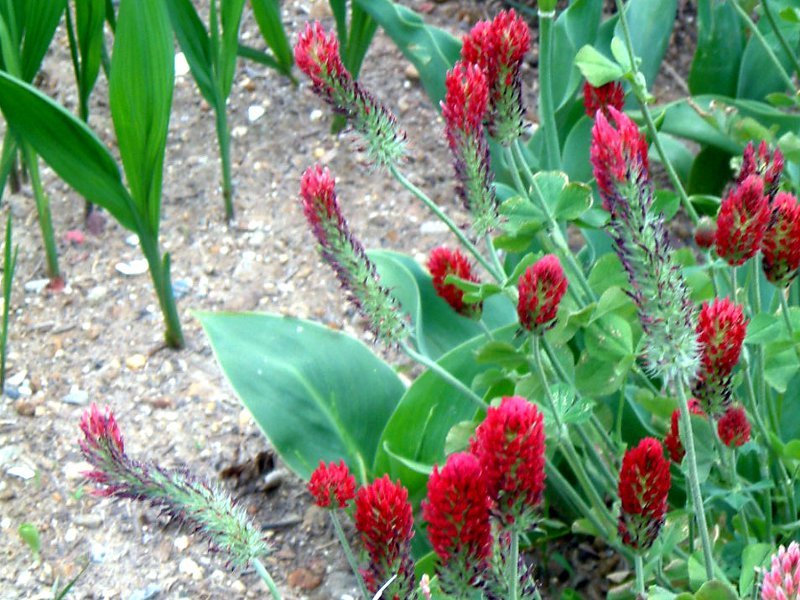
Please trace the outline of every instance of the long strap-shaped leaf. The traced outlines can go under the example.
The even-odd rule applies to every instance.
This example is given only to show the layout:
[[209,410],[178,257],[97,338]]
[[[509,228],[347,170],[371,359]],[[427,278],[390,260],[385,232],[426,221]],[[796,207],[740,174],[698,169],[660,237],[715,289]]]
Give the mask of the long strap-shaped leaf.
[[122,160],[129,188],[140,214],[145,215],[149,230],[156,238],[159,225],[163,164],[174,82],[174,55],[172,35],[167,8],[161,0],[122,0],[119,9],[109,88],[111,111]]
[[261,34],[272,51],[277,61],[281,66],[280,71],[289,76],[294,61],[292,49],[283,26],[280,13],[280,4],[278,0],[251,0],[254,15]]
[[122,183],[119,169],[110,152],[86,125],[64,108],[31,86],[0,70],[0,108],[11,128],[35,150],[53,169],[61,178],[88,200],[106,209],[126,228],[136,231],[136,218],[132,200]]
[[215,103],[215,89],[212,66],[213,62],[208,32],[190,0],[167,0],[166,4],[168,9],[171,22],[179,44],[189,65],[193,76],[203,97],[211,104]]
[[220,89],[223,97],[227,98],[230,94],[234,77],[237,58],[239,32],[245,0],[222,0],[221,7],[222,40],[220,46],[220,55],[218,61]]
[[66,7],[66,0],[25,0],[25,3],[17,3],[24,6],[25,16],[25,28],[24,39],[21,53],[22,75],[24,80],[30,82],[39,71],[43,59],[51,43],[57,26]]
[[81,115],[85,121],[88,117],[88,100],[97,79],[102,61],[103,43],[103,27],[106,15],[105,0],[75,0],[75,19],[76,23],[78,52],[80,57],[79,69],[76,73],[80,97]]

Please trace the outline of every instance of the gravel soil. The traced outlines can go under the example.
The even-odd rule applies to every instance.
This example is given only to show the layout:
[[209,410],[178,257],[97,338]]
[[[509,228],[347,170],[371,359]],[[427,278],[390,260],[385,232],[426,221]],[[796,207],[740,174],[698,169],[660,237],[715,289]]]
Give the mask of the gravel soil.
[[[337,177],[340,200],[352,229],[368,248],[393,248],[421,258],[435,245],[449,240],[439,223],[397,183],[365,163],[351,135],[330,136],[331,114],[304,82],[297,88],[275,73],[250,63],[240,63],[229,105],[237,217],[232,225],[224,223],[213,115],[188,74],[177,76],[167,152],[162,217],[162,250],[170,252],[187,348],[178,352],[163,348],[161,316],[148,274],[124,275],[143,258],[133,238],[109,217],[98,236],[85,231],[82,200],[45,166],[44,177],[52,208],[66,288],[58,293],[46,288],[43,252],[30,185],[7,197],[1,208],[12,213],[19,259],[12,297],[7,390],[0,400],[0,598],[53,598],[53,591],[84,571],[71,592],[75,598],[266,598],[267,589],[254,573],[227,570],[224,559],[209,552],[205,540],[141,505],[91,497],[77,443],[79,418],[91,401],[113,408],[131,457],[157,460],[165,467],[186,466],[209,479],[228,469],[226,483],[261,526],[275,550],[266,563],[287,598],[319,599],[356,597],[354,583],[324,513],[310,504],[304,485],[270,454],[269,445],[225,381],[193,312],[259,310],[312,319],[369,341],[361,320],[345,301],[329,268],[320,261],[298,204],[298,181],[303,169],[318,161],[328,165]],[[378,34],[363,66],[363,82],[396,113],[409,138],[408,175],[458,221],[464,221],[451,186],[451,169],[441,123],[409,65],[386,36]],[[43,68],[40,85],[44,91],[75,111],[76,91],[63,29]],[[427,13],[432,22],[459,36],[494,6],[465,0],[445,3],[404,2]],[[331,23],[326,1],[288,0],[283,5],[285,24],[293,36],[310,17]],[[92,109],[91,126],[113,148],[106,82],[101,74]],[[580,539],[563,552],[572,561],[610,561],[604,549]],[[40,557],[35,557],[17,533],[22,523],[33,524],[41,539]],[[248,6],[242,33],[248,44],[259,45],[259,35]],[[532,104],[535,55],[525,71],[526,94]],[[584,589],[597,588],[584,576]]]

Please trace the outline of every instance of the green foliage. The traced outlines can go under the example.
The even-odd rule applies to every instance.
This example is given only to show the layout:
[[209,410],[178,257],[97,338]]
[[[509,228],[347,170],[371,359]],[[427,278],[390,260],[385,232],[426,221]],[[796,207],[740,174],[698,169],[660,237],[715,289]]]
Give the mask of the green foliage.
[[89,113],[89,98],[97,80],[102,62],[104,47],[104,33],[103,28],[106,17],[106,11],[105,0],[75,0],[74,16],[74,26],[71,9],[67,5],[65,13],[72,60],[79,93],[79,114],[84,121],[88,121]]
[[272,52],[272,58],[274,62],[271,66],[287,77],[291,77],[291,72],[294,61],[292,50],[281,20],[279,0],[251,0],[254,16],[262,36]]
[[33,523],[24,522],[18,528],[18,533],[20,537],[30,549],[36,560],[39,560],[41,548],[41,541],[38,529]]
[[6,373],[7,343],[9,327],[9,320],[11,300],[11,295],[14,275],[16,268],[18,252],[18,246],[15,245],[12,253],[12,227],[11,214],[9,213],[6,225],[3,258],[2,290],[3,296],[2,327],[0,330],[0,390],[4,389]]

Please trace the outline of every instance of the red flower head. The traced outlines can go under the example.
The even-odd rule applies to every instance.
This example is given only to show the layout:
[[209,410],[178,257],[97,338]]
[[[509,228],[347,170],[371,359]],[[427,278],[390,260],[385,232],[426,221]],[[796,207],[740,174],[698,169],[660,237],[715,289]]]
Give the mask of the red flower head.
[[614,207],[620,195],[617,190],[617,186],[624,186],[631,182],[643,183],[649,179],[648,147],[645,137],[639,133],[638,127],[628,116],[609,105],[607,109],[616,124],[616,130],[603,113],[597,114],[593,128],[590,155],[594,175],[603,199],[603,207],[610,212],[614,213]]
[[780,149],[776,148],[774,153],[770,154],[767,143],[763,140],[759,145],[757,157],[753,142],[749,142],[744,151],[742,166],[735,182],[740,185],[748,176],[755,175],[763,178],[765,193],[771,202],[777,192],[784,165],[784,159]]
[[356,483],[355,478],[350,472],[345,463],[342,459],[338,465],[333,462],[326,466],[321,460],[318,468],[313,472],[307,487],[308,491],[314,496],[316,505],[323,508],[335,508],[334,503],[337,503],[339,508],[345,508],[354,497]]
[[443,117],[445,121],[447,138],[452,150],[457,148],[461,136],[477,136],[483,132],[483,122],[488,105],[489,91],[487,79],[484,71],[477,65],[460,61],[445,75],[446,95],[444,100],[441,104]]
[[718,433],[720,438],[725,445],[731,448],[740,447],[750,440],[751,427],[744,409],[739,406],[733,407],[732,405],[718,421]]
[[743,264],[758,252],[769,222],[770,210],[768,199],[764,194],[764,184],[762,179],[755,175],[750,175],[732,189],[723,200],[718,214],[715,241],[717,254],[731,265],[736,266]]
[[84,436],[78,443],[86,460],[94,466],[95,470],[83,474],[94,483],[101,486],[92,490],[92,494],[100,497],[113,496],[121,486],[115,485],[113,474],[116,465],[127,461],[124,449],[124,442],[120,431],[113,414],[107,406],[104,412],[93,402],[90,407],[81,417],[80,428]]
[[442,564],[439,574],[443,592],[465,598],[469,588],[480,584],[482,576],[489,567],[489,561],[492,551],[492,540],[490,518],[491,501],[480,463],[474,455],[467,453],[456,453],[449,456],[441,471],[436,465],[428,481],[428,497],[422,504],[423,517],[427,522],[428,537]]
[[702,216],[697,225],[694,236],[695,242],[699,248],[706,250],[712,247],[714,244],[716,225],[712,219],[706,216]]
[[776,553],[771,558],[771,568],[764,571],[764,576],[761,586],[761,600],[797,600],[800,596],[800,546],[796,541],[792,541],[787,548],[781,545]]
[[518,314],[521,325],[526,329],[539,335],[554,325],[560,301],[566,292],[568,283],[558,258],[553,255],[546,255],[528,268],[520,278],[518,284],[519,295]]
[[588,81],[584,83],[583,89],[585,113],[591,118],[594,118],[599,109],[607,119],[610,115],[607,108],[612,107],[618,111],[622,111],[624,104],[625,93],[620,82],[610,82],[599,87],[594,87]]
[[320,22],[306,23],[306,28],[300,35],[294,49],[294,55],[298,68],[310,78],[315,88],[325,95],[331,95],[333,82],[338,82],[342,80],[350,80],[351,76],[344,66],[340,57],[338,40],[334,32],[327,34]]
[[800,266],[800,204],[794,195],[784,192],[780,192],[775,197],[772,207],[771,221],[762,243],[763,263],[764,272],[768,280],[779,287],[786,287],[792,282]]
[[[671,416],[671,423],[670,430],[664,438],[664,445],[667,449],[670,456],[671,460],[677,464],[681,463],[685,454],[680,437],[679,426],[680,410],[676,409]],[[701,416],[706,416],[697,399],[691,398],[689,401],[689,413]]]
[[480,318],[483,303],[465,304],[463,300],[464,292],[453,284],[445,283],[447,275],[453,275],[468,281],[479,283],[478,277],[473,273],[471,264],[466,256],[459,249],[451,250],[443,246],[434,249],[431,253],[428,260],[428,268],[432,276],[434,288],[437,294],[449,304],[459,314],[469,317]]
[[483,469],[483,477],[487,483],[489,492],[503,523],[524,529],[530,523],[533,509],[540,503],[544,490],[545,470],[545,434],[543,417],[534,404],[521,397],[504,397],[499,407],[488,409],[486,418],[477,429],[470,445],[470,450],[478,459]]
[[479,21],[464,38],[461,54],[464,61],[478,65],[486,74],[490,93],[490,103],[488,123],[490,134],[506,146],[520,135],[522,128],[521,78],[519,73],[522,62],[530,47],[530,34],[527,24],[512,10],[502,11],[491,21]]
[[384,598],[404,599],[412,596],[414,585],[414,565],[411,555],[411,540],[413,536],[413,520],[412,507],[408,500],[408,490],[399,483],[393,483],[387,474],[357,491],[355,501],[355,525],[361,540],[368,553],[370,562],[369,566],[363,573],[369,590],[374,593],[396,573],[397,578],[384,593]]
[[635,549],[648,549],[657,537],[663,524],[667,508],[667,497],[670,486],[670,475],[669,462],[664,456],[663,449],[660,442],[653,438],[643,438],[638,446],[627,451],[623,459],[619,483],[619,494],[621,501],[621,512],[618,525],[618,530],[624,544]]

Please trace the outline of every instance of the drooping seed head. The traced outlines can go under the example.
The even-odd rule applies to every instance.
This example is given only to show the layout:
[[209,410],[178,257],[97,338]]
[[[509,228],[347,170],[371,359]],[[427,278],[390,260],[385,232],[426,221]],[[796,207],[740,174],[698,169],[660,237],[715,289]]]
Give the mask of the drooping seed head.
[[762,242],[763,264],[764,273],[769,281],[779,287],[786,287],[791,284],[797,274],[800,267],[800,204],[795,196],[786,192],[780,192],[776,195],[772,205],[770,223]]
[[624,455],[619,482],[619,496],[621,500],[621,510],[618,526],[619,533],[624,544],[636,550],[647,550],[658,536],[663,525],[667,509],[667,497],[671,483],[669,463],[665,456],[660,442],[653,438],[644,438],[636,447],[628,450]]
[[317,506],[324,508],[345,508],[354,497],[356,484],[355,478],[350,472],[343,459],[339,464],[332,462],[327,465],[322,461],[312,474],[307,488],[314,498]]
[[479,279],[473,271],[472,266],[467,257],[459,249],[451,250],[446,247],[440,246],[431,251],[427,265],[432,277],[432,283],[437,295],[447,302],[457,313],[472,318],[480,318],[482,310],[482,302],[476,303],[464,303],[464,291],[453,284],[444,282],[449,274],[464,280],[479,283]]
[[520,323],[525,329],[537,334],[541,334],[554,325],[560,302],[566,292],[568,285],[567,280],[558,258],[554,255],[546,255],[525,270],[518,282],[519,299],[517,311]]
[[762,179],[756,175],[750,175],[732,189],[722,201],[717,219],[717,227],[715,235],[715,245],[717,254],[732,266],[742,265],[758,252],[769,224],[770,210],[768,199],[764,194],[764,184]]
[[742,406],[731,406],[719,420],[717,425],[719,437],[725,445],[731,448],[742,446],[750,440],[751,428],[746,412]]
[[483,469],[483,475],[488,485],[489,494],[495,505],[495,510],[501,522],[506,526],[515,527],[519,532],[531,525],[535,510],[543,497],[545,474],[545,434],[543,417],[534,404],[521,397],[503,397],[499,407],[490,407],[484,420],[478,427],[470,443],[470,450],[478,459]]
[[621,112],[624,106],[625,93],[620,82],[610,82],[598,87],[594,87],[587,81],[583,85],[584,106],[586,114],[591,118],[595,118],[597,111],[601,111],[606,118],[610,118],[609,106]]

